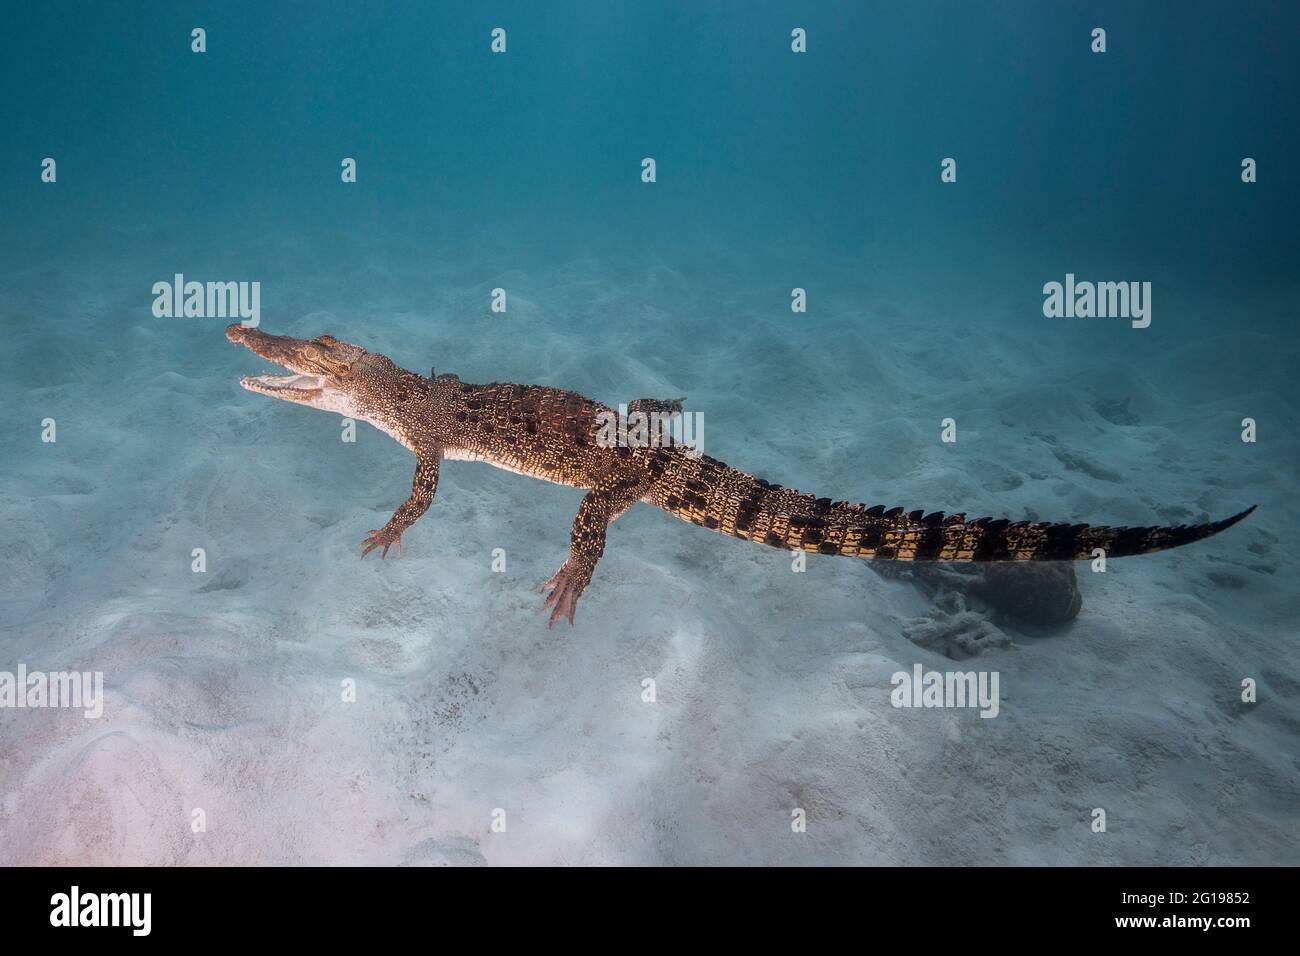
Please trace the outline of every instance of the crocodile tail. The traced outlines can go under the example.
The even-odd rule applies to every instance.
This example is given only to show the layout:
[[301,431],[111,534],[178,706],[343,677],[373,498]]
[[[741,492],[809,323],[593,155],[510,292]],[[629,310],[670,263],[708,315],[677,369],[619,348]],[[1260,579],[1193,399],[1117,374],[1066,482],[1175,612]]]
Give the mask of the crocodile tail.
[[965,515],[860,505],[817,497],[769,483],[704,455],[692,457],[677,449],[651,452],[650,467],[656,478],[647,497],[651,503],[697,526],[783,549],[880,560],[955,561],[1078,560],[1092,558],[1099,549],[1109,558],[1162,551],[1206,538],[1234,525],[1255,510],[1254,506],[1227,519],[1203,524],[1168,527],[1111,527],[980,518],[968,521]]
[[886,512],[882,506],[864,509],[867,521],[845,532],[838,552],[878,560],[951,561],[1054,561],[1092,559],[1100,552],[1109,557],[1125,557],[1170,549],[1212,536],[1242,520],[1254,510],[1254,506],[1222,521],[1193,525],[1136,527],[1113,527],[986,518],[967,521],[964,514],[924,513],[920,510],[904,514],[900,507]]

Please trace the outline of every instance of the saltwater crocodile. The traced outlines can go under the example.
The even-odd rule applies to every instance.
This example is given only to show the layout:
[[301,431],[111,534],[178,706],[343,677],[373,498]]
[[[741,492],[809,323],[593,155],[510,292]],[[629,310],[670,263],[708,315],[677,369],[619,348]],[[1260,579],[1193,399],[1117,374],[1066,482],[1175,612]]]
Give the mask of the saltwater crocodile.
[[[1219,522],[1171,527],[1094,527],[1084,524],[1016,521],[854,504],[803,494],[740,471],[682,444],[610,442],[601,439],[612,409],[572,392],[549,387],[505,383],[469,384],[450,374],[423,376],[401,368],[384,356],[324,334],[310,340],[271,335],[235,323],[226,329],[227,338],[295,374],[287,376],[250,376],[239,383],[250,391],[367,421],[409,449],[417,459],[411,494],[382,528],[371,531],[362,544],[362,557],[378,547],[383,558],[433,502],[442,460],[478,461],[543,480],[587,490],[572,525],[569,558],[543,586],[552,626],[561,616],[573,623],[575,608],[604,550],[608,525],[639,500],[707,529],[782,549],[896,561],[974,561],[1073,560],[1142,554],[1180,546],[1218,533],[1248,516],[1254,507]],[[641,399],[628,404],[628,413],[680,413],[682,401]]]

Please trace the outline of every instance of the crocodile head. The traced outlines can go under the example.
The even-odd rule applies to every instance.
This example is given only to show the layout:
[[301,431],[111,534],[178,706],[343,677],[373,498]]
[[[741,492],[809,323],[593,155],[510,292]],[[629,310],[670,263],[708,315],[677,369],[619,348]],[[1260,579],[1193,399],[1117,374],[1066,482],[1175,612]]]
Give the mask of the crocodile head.
[[243,345],[258,355],[294,373],[286,376],[262,375],[241,377],[240,385],[249,391],[372,422],[383,427],[384,409],[392,407],[400,371],[386,356],[368,352],[362,347],[324,335],[308,340],[272,335],[233,323],[225,331],[230,342]]

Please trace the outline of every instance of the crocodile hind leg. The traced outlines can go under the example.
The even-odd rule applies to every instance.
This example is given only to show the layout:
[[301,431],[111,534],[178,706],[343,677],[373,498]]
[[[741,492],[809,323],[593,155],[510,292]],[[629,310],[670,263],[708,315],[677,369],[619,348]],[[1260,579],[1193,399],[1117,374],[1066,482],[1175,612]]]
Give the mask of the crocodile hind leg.
[[645,431],[639,433],[644,436],[644,441],[652,447],[668,446],[674,444],[673,422],[681,418],[685,398],[662,400],[643,398],[630,401],[627,406],[629,437],[637,426],[630,416],[640,414],[645,416]]
[[629,402],[627,407],[629,413],[638,412],[648,413],[657,412],[668,414],[682,413],[684,398],[680,398],[668,400],[660,400],[643,398]]
[[374,549],[382,547],[381,559],[385,557],[390,546],[395,546],[399,557],[401,550],[400,538],[403,532],[427,511],[436,493],[442,452],[438,449],[421,452],[418,456],[410,497],[400,506],[383,528],[370,531],[368,536],[362,543],[362,559]]
[[543,608],[554,605],[548,627],[563,617],[573,626],[576,603],[591,580],[596,565],[604,551],[607,528],[612,522],[645,494],[649,487],[649,481],[612,478],[589,491],[582,501],[572,526],[570,555],[563,565],[542,587],[543,591],[551,589]]

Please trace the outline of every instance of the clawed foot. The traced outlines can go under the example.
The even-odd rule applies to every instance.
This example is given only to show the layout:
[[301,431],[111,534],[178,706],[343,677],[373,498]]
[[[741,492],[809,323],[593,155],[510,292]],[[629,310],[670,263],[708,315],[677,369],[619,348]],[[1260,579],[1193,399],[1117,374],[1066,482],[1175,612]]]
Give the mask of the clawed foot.
[[387,526],[382,529],[370,531],[368,536],[362,543],[362,559],[373,550],[382,546],[381,559],[385,557],[390,546],[396,546],[396,554],[400,556],[401,546],[400,541],[402,532],[392,530]]
[[569,560],[542,586],[541,591],[551,590],[544,602],[544,608],[554,605],[547,627],[553,626],[556,621],[562,617],[567,618],[568,622],[573,626],[576,603],[590,581],[591,571],[574,564],[573,560]]

